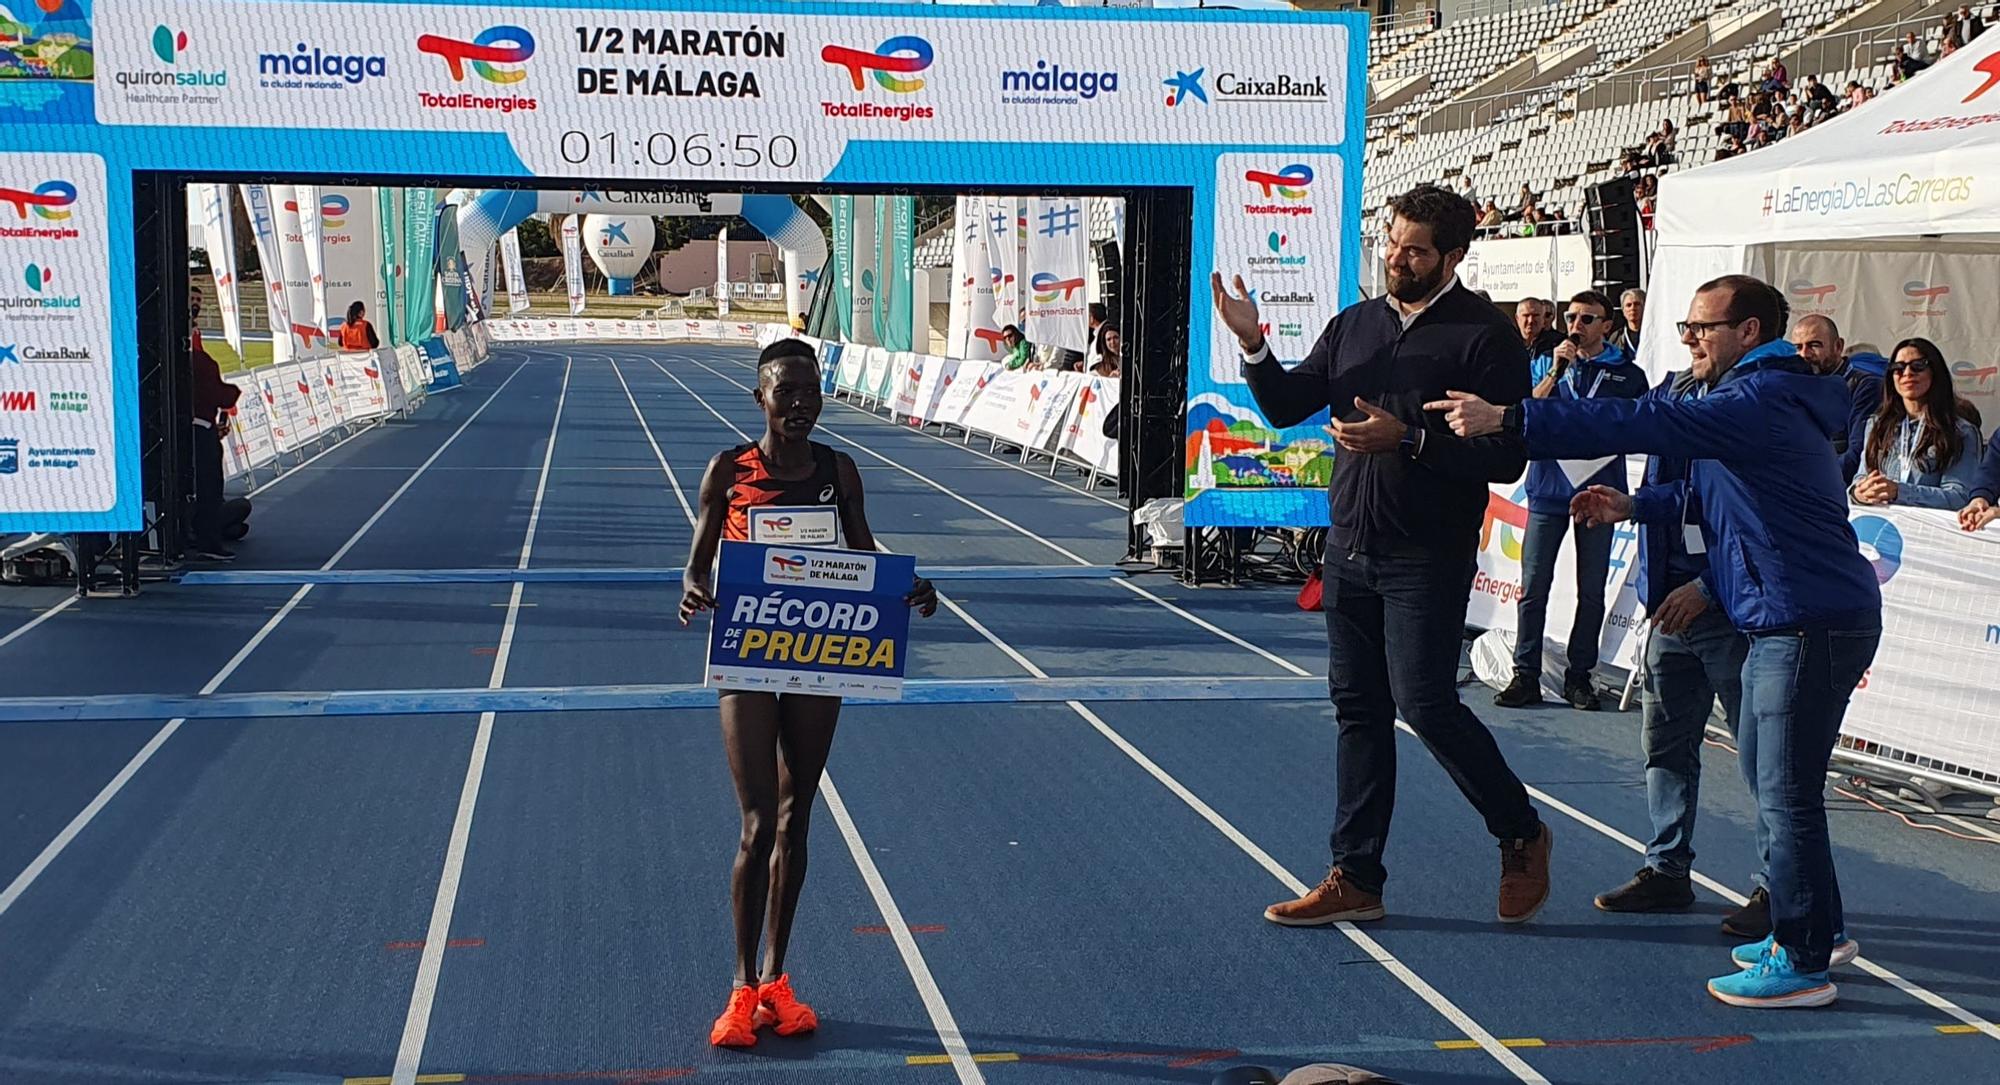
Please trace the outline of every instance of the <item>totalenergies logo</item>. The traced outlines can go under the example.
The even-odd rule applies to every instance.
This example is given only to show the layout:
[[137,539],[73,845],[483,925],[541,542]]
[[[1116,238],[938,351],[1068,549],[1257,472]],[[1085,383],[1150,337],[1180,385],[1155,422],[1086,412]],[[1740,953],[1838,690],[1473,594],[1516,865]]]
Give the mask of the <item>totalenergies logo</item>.
[[1038,272],[1031,277],[1030,287],[1034,292],[1035,301],[1045,303],[1059,300],[1070,300],[1076,291],[1084,286],[1085,280],[1081,277],[1064,279],[1048,272]]
[[475,73],[487,82],[504,85],[518,83],[526,78],[525,62],[533,56],[536,48],[534,38],[524,28],[501,25],[485,30],[469,42],[430,34],[420,36],[417,45],[419,51],[444,58],[453,82],[463,82],[468,61]]
[[1901,533],[1894,523],[1880,516],[1862,515],[1851,521],[1862,553],[1871,563],[1879,584],[1886,585],[1897,573],[1902,563],[1904,543]]
[[327,229],[338,229],[344,227],[351,206],[349,200],[344,196],[336,194],[323,194],[321,202],[321,217],[323,227]]
[[989,280],[994,290],[999,291],[1016,281],[1016,276],[1004,273],[1001,267],[989,267]]
[[73,213],[67,209],[77,200],[77,188],[66,180],[50,180],[42,183],[31,191],[0,186],[0,203],[11,205],[19,218],[28,218],[31,208],[35,217],[49,221],[60,221],[69,219]]
[[1817,306],[1827,304],[1830,298],[1837,293],[1838,287],[1836,283],[1816,284],[1808,279],[1792,279],[1788,285],[1788,291],[1796,298],[1805,303]]
[[1489,491],[1489,499],[1481,531],[1480,546],[1482,550],[1489,549],[1496,532],[1497,524],[1502,553],[1510,560],[1521,560],[1522,544],[1529,518],[1527,508],[1518,502],[1525,494],[1525,487],[1519,487],[1511,497],[1504,497],[1496,491]]
[[1944,283],[1932,283],[1920,280],[1912,280],[1904,283],[1903,292],[1907,305],[1903,312],[1903,316],[1930,317],[1944,316],[1947,312],[1942,299],[1950,295],[1951,287]]
[[[972,330],[972,335],[982,342],[986,343],[991,351],[995,353],[1001,352],[1003,348],[1004,333],[1000,329],[986,328],[977,328]],[[988,378],[982,378],[975,387],[983,388]]]
[[821,57],[827,63],[846,70],[856,91],[865,89],[865,75],[872,75],[877,85],[893,93],[906,94],[921,90],[927,82],[916,74],[926,71],[933,63],[935,55],[932,45],[921,37],[905,35],[888,38],[875,50],[871,51],[830,44],[822,48]]
[[1984,81],[1963,99],[1962,103],[1969,103],[1979,98],[2000,82],[2000,52],[1996,52],[1980,60],[1973,69],[1985,75]]
[[1983,367],[1969,361],[1958,361],[1951,364],[1951,371],[1955,387],[1962,392],[1981,393],[1990,392],[1993,388],[1996,376],[2000,376],[2000,364],[1990,364]]
[[1295,163],[1284,167],[1275,173],[1261,170],[1250,170],[1245,173],[1245,180],[1258,186],[1264,197],[1269,198],[1274,194],[1288,200],[1302,200],[1308,195],[1307,190],[1314,180],[1314,172],[1309,166]]

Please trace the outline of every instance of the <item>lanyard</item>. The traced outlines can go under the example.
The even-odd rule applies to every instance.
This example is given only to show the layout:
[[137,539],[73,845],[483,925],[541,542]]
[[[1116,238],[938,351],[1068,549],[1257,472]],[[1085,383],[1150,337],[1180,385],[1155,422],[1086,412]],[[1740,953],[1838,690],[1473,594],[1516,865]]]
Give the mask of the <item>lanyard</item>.
[[[1580,395],[1581,399],[1593,399],[1608,374],[1609,370],[1600,366],[1588,390]],[[1577,369],[1573,368],[1569,371],[1568,379],[1572,392],[1576,392],[1576,379]]]
[[1917,473],[1916,452],[1921,436],[1921,425],[1914,419],[1906,418],[1901,425],[1899,448],[1901,455],[1901,466],[1898,479],[1899,483],[1911,483]]

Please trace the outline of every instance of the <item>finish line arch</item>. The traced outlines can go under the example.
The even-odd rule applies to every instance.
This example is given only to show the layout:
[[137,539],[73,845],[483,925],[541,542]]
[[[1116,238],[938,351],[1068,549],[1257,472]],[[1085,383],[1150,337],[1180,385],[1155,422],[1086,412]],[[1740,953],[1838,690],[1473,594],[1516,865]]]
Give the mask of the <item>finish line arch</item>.
[[730,194],[633,192],[602,189],[554,190],[505,189],[481,191],[460,206],[457,218],[461,247],[475,263],[475,277],[489,282],[484,265],[492,245],[509,230],[536,214],[620,214],[742,217],[781,249],[786,267],[785,291],[787,315],[805,311],[811,284],[803,279],[804,272],[819,272],[829,257],[826,239],[817,223],[789,197],[768,193]]
[[743,0],[643,0],[619,6],[576,0],[494,9],[469,3],[195,0],[175,6],[170,30],[156,4],[100,0],[62,29],[94,62],[0,100],[0,266],[55,268],[61,309],[0,308],[0,381],[16,392],[87,394],[90,413],[9,415],[0,426],[0,531],[133,532],[148,526],[147,504],[171,495],[174,383],[187,343],[184,184],[227,181],[482,190],[465,222],[483,232],[526,212],[527,190],[740,193],[741,212],[804,264],[826,243],[786,193],[950,192],[1104,194],[1180,190],[1135,220],[1124,270],[1158,309],[1128,312],[1127,358],[1185,376],[1188,426],[1212,434],[1207,458],[1188,453],[1181,473],[1188,525],[1325,523],[1325,501],[1290,461],[1313,454],[1317,423],[1275,431],[1255,412],[1227,334],[1211,319],[1206,280],[1211,267],[1241,271],[1263,304],[1277,354],[1297,359],[1338,306],[1358,296],[1366,17],[1352,13],[747,3]]

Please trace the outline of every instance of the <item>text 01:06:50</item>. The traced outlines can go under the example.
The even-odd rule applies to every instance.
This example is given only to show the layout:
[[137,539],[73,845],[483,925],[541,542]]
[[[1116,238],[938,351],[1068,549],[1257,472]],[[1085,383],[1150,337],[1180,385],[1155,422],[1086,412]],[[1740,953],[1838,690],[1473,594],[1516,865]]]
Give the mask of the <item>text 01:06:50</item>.
[[571,129],[561,134],[559,148],[563,160],[570,164],[684,166],[696,169],[719,168],[752,169],[766,165],[776,169],[792,169],[799,158],[796,140],[791,136],[744,134],[725,136],[700,132],[681,137],[671,133],[655,132],[630,135],[607,131],[594,135]]

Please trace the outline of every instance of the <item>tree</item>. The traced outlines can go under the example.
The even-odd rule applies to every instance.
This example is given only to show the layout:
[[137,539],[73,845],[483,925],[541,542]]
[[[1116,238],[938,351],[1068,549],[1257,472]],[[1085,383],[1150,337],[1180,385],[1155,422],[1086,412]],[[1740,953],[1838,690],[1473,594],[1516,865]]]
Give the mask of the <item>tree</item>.
[[523,258],[537,258],[554,257],[560,254],[547,222],[537,218],[530,217],[515,227]]

